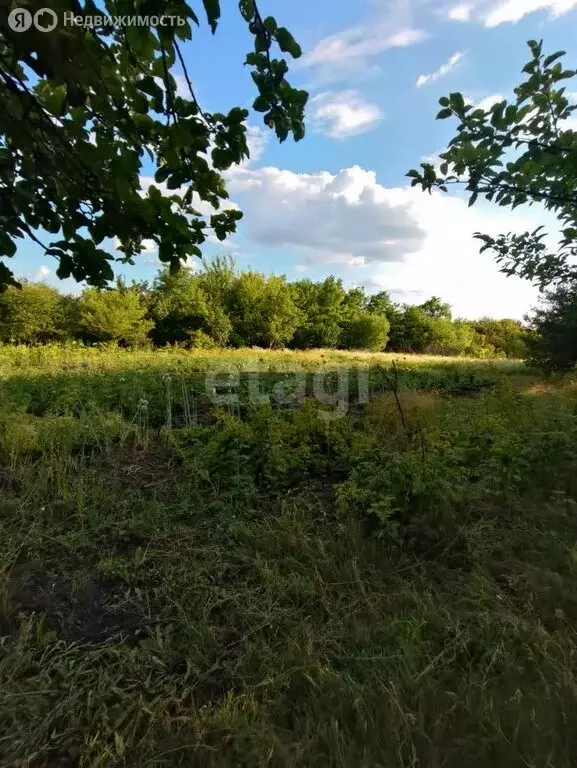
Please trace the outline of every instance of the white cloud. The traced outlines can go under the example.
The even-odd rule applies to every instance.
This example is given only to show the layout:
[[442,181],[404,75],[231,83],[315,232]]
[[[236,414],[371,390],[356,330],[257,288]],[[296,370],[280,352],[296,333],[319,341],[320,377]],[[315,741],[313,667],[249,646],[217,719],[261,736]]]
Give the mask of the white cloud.
[[427,35],[423,30],[409,28],[400,30],[392,34],[384,35],[382,24],[372,29],[363,25],[359,25],[345,29],[341,32],[322,39],[304,59],[302,63],[308,66],[317,65],[334,65],[341,66],[346,62],[358,64],[366,64],[369,59],[392,48],[403,47],[422,41]]
[[548,11],[553,19],[561,16],[577,7],[577,0],[477,0],[473,2],[460,4],[450,9],[447,15],[449,19],[457,21],[466,21],[471,19],[473,15],[487,27],[494,27],[504,23],[516,23],[529,14],[539,11]]
[[367,258],[360,256],[355,256],[350,259],[346,262],[346,266],[353,268],[358,267],[364,267],[368,265]]
[[492,27],[508,22],[514,23],[519,21],[527,14],[540,10],[549,10],[553,17],[558,17],[574,8],[577,8],[577,0],[503,0],[493,5],[484,19],[485,26]]
[[142,244],[143,252],[148,253],[153,253],[157,251],[158,247],[155,241],[151,239],[143,239]]
[[191,99],[190,91],[187,80],[184,75],[176,74],[174,76],[176,83],[176,94],[181,97],[187,99]]
[[373,0],[371,4],[375,9],[372,15],[358,24],[347,27],[318,41],[306,55],[299,61],[298,66],[313,68],[315,81],[327,82],[336,81],[356,75],[364,76],[379,70],[373,60],[387,50],[406,47],[420,42],[429,35],[415,23],[415,5],[420,5],[421,0]]
[[340,92],[324,92],[317,95],[311,100],[312,116],[312,122],[314,129],[336,139],[342,139],[365,132],[375,127],[384,116],[378,106],[367,101],[354,89]]
[[483,205],[468,208],[466,200],[437,193],[429,196],[410,188],[402,192],[410,201],[411,211],[426,235],[418,252],[408,254],[402,264],[377,264],[371,279],[373,290],[393,288],[404,294],[403,300],[417,304],[432,295],[438,295],[451,304],[456,317],[477,318],[484,315],[521,319],[537,301],[539,293],[528,281],[506,276],[500,272],[490,252],[479,253],[480,243],[472,236],[477,230],[495,235],[509,231],[521,232],[533,228],[546,218],[539,218],[537,212],[521,215]]
[[389,37],[387,43],[387,48],[403,48],[421,42],[428,37],[427,33],[423,30],[408,27],[400,30]]
[[265,150],[271,134],[271,130],[263,128],[259,126],[249,125],[247,128],[247,143],[250,155],[249,159],[244,161],[244,165],[248,165],[249,163],[253,163],[261,157]]
[[421,247],[423,234],[404,202],[396,197],[394,190],[388,190],[376,182],[376,173],[354,166],[332,174],[325,171],[313,174],[297,173],[276,168],[246,169],[229,180],[230,191],[247,211],[245,222],[249,238],[262,245],[299,250],[305,261],[313,259],[326,263],[359,265],[361,260],[368,262],[401,260],[405,254]]
[[40,281],[45,280],[51,273],[52,275],[52,270],[48,267],[42,264],[34,274],[33,273],[32,279],[35,281]]
[[560,127],[564,130],[569,130],[577,132],[577,117],[575,113],[572,114],[574,115],[560,122]]
[[184,262],[183,267],[188,270],[193,274],[199,271],[200,266],[202,262],[199,260],[192,257],[191,259]]
[[497,93],[486,96],[478,102],[474,104],[476,109],[482,109],[486,111],[490,110],[493,105],[503,101],[505,97],[502,94]]
[[436,71],[432,73],[421,75],[418,78],[416,82],[416,87],[420,87],[436,81],[446,75],[454,69],[464,56],[464,52],[457,51],[443,64]]
[[471,20],[471,13],[474,7],[470,4],[465,3],[453,7],[448,10],[447,16],[450,20],[457,21],[465,22]]
[[476,317],[483,315],[521,318],[536,302],[539,293],[528,282],[501,274],[490,253],[479,254],[480,243],[472,235],[477,231],[495,234],[510,231],[522,232],[543,223],[552,228],[551,221],[537,206],[521,214],[483,204],[468,209],[466,200],[442,193],[426,194],[411,188],[388,188],[378,183],[374,172],[354,166],[333,174],[326,171],[308,174],[274,168],[244,169],[229,180],[230,190],[245,212],[242,234],[252,244],[283,251],[295,257],[298,272],[314,266],[348,277],[362,269],[365,283],[374,287],[402,291],[405,299],[419,302],[432,295],[439,295],[451,303],[457,316]]

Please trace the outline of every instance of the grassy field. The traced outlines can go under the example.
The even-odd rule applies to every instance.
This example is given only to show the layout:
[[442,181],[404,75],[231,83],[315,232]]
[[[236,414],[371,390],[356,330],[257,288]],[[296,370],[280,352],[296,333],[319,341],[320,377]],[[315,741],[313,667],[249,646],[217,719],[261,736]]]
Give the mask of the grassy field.
[[86,766],[318,767],[389,768],[412,766],[574,766],[577,750],[577,388],[571,380],[547,382],[518,363],[330,352],[199,351],[130,351],[70,348],[0,348],[0,765],[32,768]]

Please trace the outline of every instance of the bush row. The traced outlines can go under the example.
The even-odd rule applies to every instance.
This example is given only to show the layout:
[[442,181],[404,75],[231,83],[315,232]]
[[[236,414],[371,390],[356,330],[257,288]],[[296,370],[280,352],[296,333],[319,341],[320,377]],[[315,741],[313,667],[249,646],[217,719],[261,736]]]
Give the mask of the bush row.
[[395,304],[386,291],[367,297],[363,288],[345,289],[341,280],[331,276],[322,281],[301,280],[289,283],[283,276],[267,276],[254,271],[237,272],[232,262],[217,258],[196,274],[184,269],[175,274],[162,270],[152,283],[134,282],[128,285],[120,279],[114,288],[106,290],[87,288],[78,296],[63,295],[47,284],[24,283],[21,289],[9,288],[0,298],[0,340],[6,343],[35,344],[76,339],[86,343],[115,342],[125,346],[180,344],[187,347],[256,346],[267,348],[289,347],[298,349],[329,348],[384,350],[450,355],[490,356],[520,358],[525,356],[527,331],[519,321],[484,319],[473,321],[452,318],[450,306],[435,297],[418,306]]

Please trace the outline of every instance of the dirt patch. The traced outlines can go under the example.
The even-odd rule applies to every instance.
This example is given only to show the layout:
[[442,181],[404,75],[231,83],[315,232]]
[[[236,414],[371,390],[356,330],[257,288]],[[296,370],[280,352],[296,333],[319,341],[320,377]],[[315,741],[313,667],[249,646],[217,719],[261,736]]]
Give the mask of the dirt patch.
[[0,468],[0,491],[15,493],[21,492],[22,488],[22,482],[15,475],[5,468]]
[[76,768],[80,763],[79,758],[68,755],[56,755],[48,758],[47,760],[40,762],[34,764],[34,768]]
[[13,614],[44,615],[46,628],[57,632],[59,636],[71,641],[100,644],[107,642],[123,642],[136,645],[147,633],[143,619],[134,611],[120,609],[114,605],[113,596],[99,581],[90,581],[75,590],[64,577],[38,571],[15,585],[11,593]]
[[93,463],[93,467],[99,478],[105,485],[129,490],[133,489],[144,492],[152,492],[169,493],[175,482],[175,471],[180,462],[168,446],[155,446],[154,448],[137,450],[126,450],[118,449],[96,457]]

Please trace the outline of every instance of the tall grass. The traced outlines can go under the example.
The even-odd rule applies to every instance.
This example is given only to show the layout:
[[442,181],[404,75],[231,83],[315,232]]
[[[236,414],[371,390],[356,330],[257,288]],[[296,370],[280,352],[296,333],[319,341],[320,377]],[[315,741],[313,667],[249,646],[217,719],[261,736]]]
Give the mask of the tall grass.
[[[382,357],[318,353],[297,357],[303,366],[370,365],[370,401],[353,403],[343,419],[323,419],[325,408],[309,396],[289,409],[251,403],[243,379],[239,407],[216,406],[199,398],[198,374],[223,358],[213,353],[90,351],[74,349],[0,350],[0,764],[31,767],[74,766],[327,766],[573,766],[577,728],[577,474],[577,390],[570,384],[541,383],[515,366],[397,360],[397,390]],[[248,372],[259,358],[277,384],[285,353],[225,352]]]

